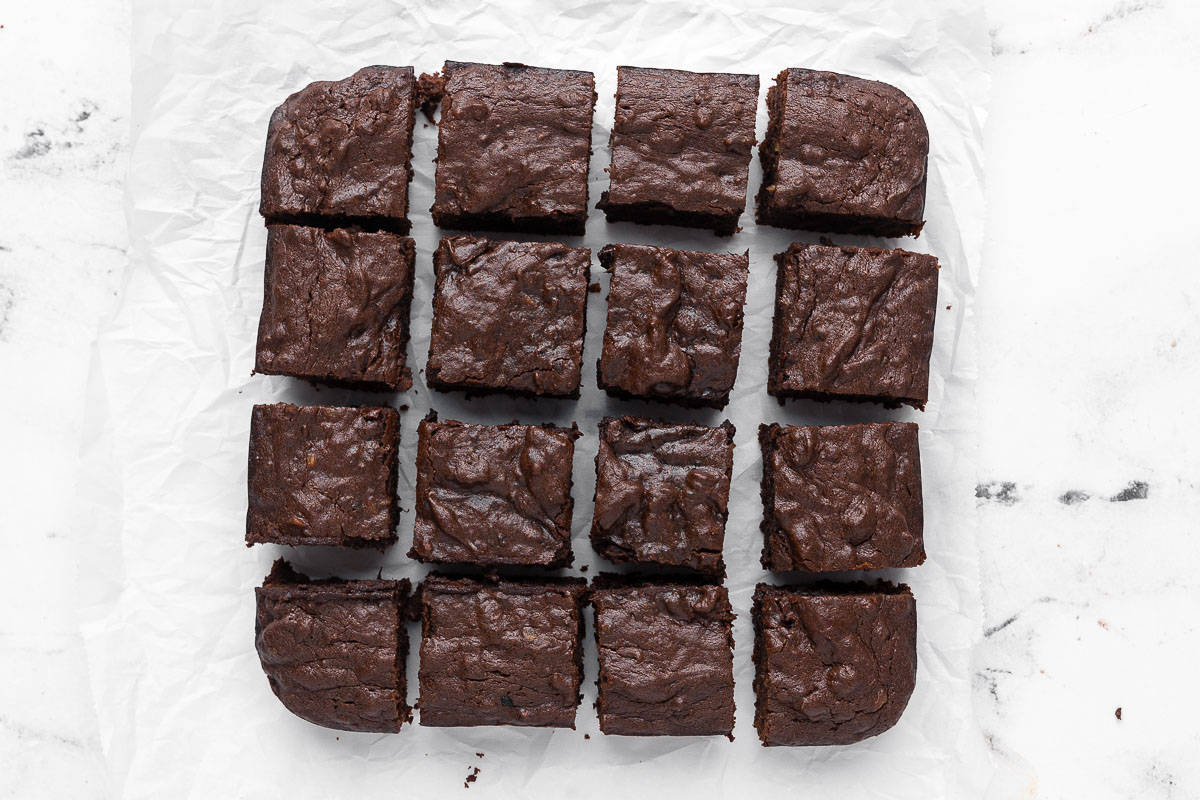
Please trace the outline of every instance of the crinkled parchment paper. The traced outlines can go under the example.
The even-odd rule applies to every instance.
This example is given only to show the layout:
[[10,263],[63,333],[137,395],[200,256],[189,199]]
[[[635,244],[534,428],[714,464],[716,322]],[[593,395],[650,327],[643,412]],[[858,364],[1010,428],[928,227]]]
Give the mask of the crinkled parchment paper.
[[[134,141],[127,198],[134,257],[116,310],[95,345],[81,486],[93,535],[83,558],[79,593],[93,687],[114,796],[130,797],[426,797],[460,790],[472,767],[481,771],[468,796],[745,796],[768,791],[809,797],[966,798],[981,795],[993,769],[970,706],[970,654],[979,619],[972,448],[974,374],[970,313],[983,228],[980,136],[987,90],[984,22],[974,3],[867,0],[710,6],[677,2],[333,2],[326,0],[195,2],[134,2]],[[410,359],[417,377],[412,392],[373,398],[404,406],[400,503],[412,508],[415,424],[432,406],[446,419],[578,423],[583,431],[574,465],[576,562],[600,570],[585,537],[592,509],[597,420],[618,411],[714,423],[726,415],[738,428],[726,557],[735,612],[737,738],[625,738],[600,735],[593,710],[595,666],[590,644],[577,730],[406,728],[396,736],[322,730],[290,715],[272,696],[253,649],[254,589],[283,548],[243,546],[247,436],[252,403],[281,400],[331,404],[369,397],[251,373],[262,286],[265,231],[255,207],[267,119],[276,104],[312,80],[344,78],[363,65],[382,63],[433,71],[447,58],[593,70],[598,88],[590,194],[593,205],[605,186],[617,64],[760,73],[764,92],[780,68],[805,65],[892,81],[914,97],[930,125],[932,144],[926,233],[899,245],[936,254],[943,265],[928,411],[890,411],[869,405],[778,404],[764,393],[775,267],[771,256],[807,234],[756,228],[748,211],[744,231],[729,240],[677,229],[608,224],[593,210],[584,243],[595,250],[612,241],[751,252],[751,270],[741,368],[732,402],[723,414],[609,400],[594,387],[608,278],[593,264],[604,293],[589,296],[583,396],[578,402],[477,399],[428,392],[420,373],[427,354],[435,229],[429,220],[436,128],[417,121],[411,208],[418,254]],[[919,605],[919,678],[908,711],[894,730],[851,747],[763,749],[753,730],[750,597],[760,571],[758,422],[831,423],[914,418],[922,425],[928,563],[890,576],[911,583]],[[401,517],[400,542],[384,556],[303,548],[286,553],[299,568],[317,575],[419,577],[423,571],[405,558],[413,525],[410,511]],[[415,701],[416,656],[409,663],[410,700]],[[752,165],[751,196],[760,182],[757,157]],[[765,132],[765,106],[760,98],[758,134]]]

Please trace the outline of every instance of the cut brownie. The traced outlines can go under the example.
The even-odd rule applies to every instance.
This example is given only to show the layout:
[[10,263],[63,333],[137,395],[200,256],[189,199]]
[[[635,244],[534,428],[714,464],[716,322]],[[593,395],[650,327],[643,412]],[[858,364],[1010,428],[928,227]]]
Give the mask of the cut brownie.
[[923,511],[917,425],[911,422],[839,426],[809,427],[762,425],[759,430],[763,467],[761,490],[764,512],[762,527],[765,539],[762,560],[764,568],[775,571],[799,570],[814,572],[911,567],[924,563]]
[[787,68],[778,74],[775,86],[768,90],[769,129],[759,151],[764,175],[757,199],[757,222],[780,227],[894,237],[919,234],[922,228],[926,189],[929,136],[922,114],[906,94],[891,85],[836,73]]
[[416,560],[484,566],[513,565],[567,566],[571,563],[572,464],[577,428],[517,425],[470,425],[452,421],[438,422],[434,412],[418,428],[415,541],[408,555]]
[[773,334],[770,346],[769,394],[781,399],[795,397],[828,400],[875,401],[894,408],[904,403],[922,410],[926,404],[938,287],[938,263],[934,257],[900,250],[796,244],[775,258],[778,264]]
[[372,66],[360,70],[351,77],[335,82],[315,82],[291,96],[276,109],[270,120],[262,178],[260,211],[269,221],[328,226],[357,225],[407,234],[410,224],[407,216],[414,117],[414,74],[411,67]]
[[395,542],[397,518],[396,492],[399,415],[392,407],[300,407],[282,403],[254,406],[251,422],[248,479],[247,544],[320,545],[382,548]]
[[420,648],[420,724],[427,726],[513,725],[573,728],[582,677],[582,606],[586,598],[586,583],[581,579],[526,581],[456,579],[435,574],[426,578],[420,589],[423,637]]
[[318,228],[269,224],[263,310],[260,317],[255,372],[291,376],[361,389],[404,391],[411,387],[411,374],[405,363],[414,276],[414,240],[389,233],[373,233],[339,229],[327,231]]
[[759,82],[758,75],[703,73],[619,66],[615,121],[610,140],[611,151],[610,186],[599,203],[609,221],[627,221],[645,224],[666,224],[709,229],[726,236],[735,232],[746,201],[749,161],[755,138],[755,121]]
[[848,745],[891,729],[901,716],[913,691],[916,674],[916,606],[908,586],[882,583],[875,586],[849,584],[806,589],[758,584],[753,601],[756,712],[755,725],[764,745]]
[[591,539],[594,550],[612,562],[687,568],[714,575],[724,575],[722,555],[732,470],[734,426],[727,421],[717,427],[668,423],[627,417],[605,418],[600,424],[600,442],[597,457],[597,478]]
[[596,639],[599,662],[597,707],[601,731],[606,734],[637,735],[731,735],[734,724],[732,612],[725,587],[708,585],[629,583],[603,576],[595,582],[591,597],[595,612]]
[[498,391],[531,396],[579,397],[587,290],[590,273],[590,250],[551,242],[494,241],[465,235],[443,238],[433,257],[436,274],[431,339],[426,375],[429,386],[444,391],[458,389],[479,393]]
[[596,95],[592,72],[546,69],[516,64],[493,65],[447,61],[445,65],[434,202],[431,212],[439,227],[583,234],[586,216],[592,119]]
[[602,265],[612,273],[609,292],[607,322],[598,369],[598,382],[610,395],[668,401],[687,406],[725,407],[735,381],[740,355],[748,271],[748,252],[741,254],[720,254],[635,245],[609,245],[598,253]]
[[370,580],[359,581],[313,580],[292,570],[281,558],[256,593],[255,644],[263,669],[276,696],[294,714],[317,725],[343,730],[394,734],[412,715],[407,703],[405,669],[408,650],[405,609],[409,593],[410,581]]

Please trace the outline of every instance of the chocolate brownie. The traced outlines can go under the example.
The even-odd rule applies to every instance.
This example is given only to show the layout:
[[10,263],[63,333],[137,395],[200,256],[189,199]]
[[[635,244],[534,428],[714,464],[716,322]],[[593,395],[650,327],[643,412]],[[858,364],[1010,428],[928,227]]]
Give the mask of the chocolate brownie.
[[590,272],[590,250],[551,242],[519,242],[491,240],[462,235],[443,238],[433,257],[436,274],[431,339],[425,378],[431,387],[444,391],[459,389],[475,393],[498,392],[534,396],[579,397],[587,291]]
[[439,227],[583,234],[587,212],[588,178],[593,111],[596,98],[593,73],[539,68],[518,64],[495,65],[446,61],[443,72],[444,80],[432,218]]
[[601,731],[606,734],[635,735],[731,735],[734,724],[732,612],[725,587],[712,585],[628,583],[602,576],[593,585],[591,598],[595,611],[596,640],[599,663],[597,707]]
[[735,381],[740,355],[748,271],[748,251],[741,254],[721,254],[636,245],[609,245],[598,253],[602,266],[611,272],[606,329],[598,369],[598,384],[611,395],[667,401],[687,406],[725,407]]
[[757,75],[692,72],[619,66],[615,120],[610,140],[612,154],[609,191],[603,193],[599,206],[609,220],[710,229],[724,236],[735,232],[746,201],[749,162],[755,139],[755,121],[759,82]]
[[434,574],[426,578],[420,589],[423,637],[420,648],[420,724],[426,726],[510,725],[573,728],[577,706],[581,700],[583,622],[580,610],[586,599],[586,583],[581,579],[550,579],[535,581],[457,579]]
[[374,66],[361,69],[346,80],[315,82],[291,96],[273,112],[269,125],[261,186],[260,212],[269,221],[325,226],[356,225],[406,234],[411,226],[407,216],[415,94],[413,68]]
[[255,372],[289,376],[361,389],[404,391],[411,387],[411,374],[405,363],[414,276],[414,240],[385,232],[372,233],[342,229],[329,230],[291,225],[269,225],[263,309],[259,325]]
[[302,407],[281,403],[254,406],[251,423],[248,474],[247,544],[318,545],[383,548],[395,542],[397,518],[396,489],[400,415],[390,407],[355,408],[315,406]]
[[761,493],[764,508],[762,565],[772,571],[800,570],[815,572],[912,567],[924,563],[923,510],[917,425],[911,422],[812,427],[760,425],[759,432],[763,466]]
[[763,583],[756,587],[753,605],[756,712],[755,724],[763,745],[847,745],[879,734],[896,725],[913,691],[916,674],[916,606],[908,586],[847,584],[808,588],[774,586]]
[[597,475],[591,540],[594,549],[611,562],[687,568],[714,575],[724,575],[722,555],[732,470],[734,426],[727,421],[716,427],[668,423],[625,416],[605,418],[600,424],[600,443],[596,459]]
[[412,716],[406,700],[405,668],[408,650],[405,609],[410,589],[409,580],[312,580],[278,559],[262,586],[256,589],[255,645],[273,691],[288,710],[311,723],[334,729],[394,734]]
[[762,224],[791,228],[893,237],[919,234],[923,225],[930,137],[922,114],[908,96],[892,85],[846,75],[802,69],[785,69],[776,77],[776,85],[768,90],[769,127],[759,150],[764,175],[757,199],[757,221]]
[[900,250],[828,246],[796,243],[775,258],[778,264],[773,334],[770,346],[769,393],[781,400],[792,397],[826,400],[873,401],[895,408],[903,403],[922,410],[927,400],[929,374],[938,288],[938,263],[934,257]]
[[418,427],[415,541],[408,555],[416,560],[484,566],[513,565],[567,566],[571,563],[572,464],[577,428],[521,425],[471,425],[453,421],[438,422],[433,412]]

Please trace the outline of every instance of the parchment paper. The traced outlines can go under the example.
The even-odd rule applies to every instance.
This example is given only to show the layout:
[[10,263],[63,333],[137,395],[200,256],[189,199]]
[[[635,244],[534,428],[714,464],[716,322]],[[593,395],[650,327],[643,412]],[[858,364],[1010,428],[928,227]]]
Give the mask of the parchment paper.
[[[421,797],[460,792],[472,767],[481,770],[467,797],[747,796],[762,792],[811,797],[963,798],[980,796],[993,769],[970,707],[970,653],[979,625],[972,438],[974,374],[970,309],[982,235],[981,134],[987,88],[984,21],[972,2],[813,1],[803,10],[763,3],[704,6],[680,2],[332,2],[321,0],[268,2],[134,2],[134,139],[127,198],[133,257],[116,312],[103,326],[94,350],[82,484],[91,541],[80,575],[80,601],[93,685],[113,795],[127,797]],[[782,408],[764,393],[776,254],[807,234],[755,227],[750,203],[742,232],[731,239],[677,229],[608,224],[593,209],[583,243],[640,242],[698,249],[750,251],[751,270],[740,375],[724,414],[610,400],[594,387],[609,278],[592,264],[604,292],[589,297],[583,397],[577,402],[473,399],[427,391],[421,373],[427,355],[435,230],[429,218],[437,128],[417,122],[411,207],[418,255],[410,353],[417,385],[403,396],[319,390],[296,380],[250,375],[262,289],[265,230],[255,208],[267,118],[276,104],[312,80],[341,78],[377,62],[433,71],[447,58],[592,70],[598,86],[590,192],[593,206],[605,186],[617,64],[760,73],[759,137],[766,131],[765,90],[778,70],[792,65],[828,69],[891,81],[913,96],[930,125],[932,148],[925,234],[896,244],[938,255],[942,268],[930,400],[927,412],[887,411],[872,405],[797,403]],[[447,419],[581,424],[574,474],[576,564],[601,569],[588,544],[598,419],[621,412],[714,423],[727,416],[738,428],[726,557],[735,612],[737,738],[609,738],[599,733],[593,707],[596,666],[590,642],[577,730],[405,728],[399,735],[354,734],[320,729],[289,714],[272,695],[253,650],[253,592],[282,548],[243,546],[247,436],[253,402],[339,403],[370,398],[404,406],[400,488],[401,505],[412,508],[415,425],[431,406]],[[922,426],[928,563],[887,576],[911,583],[919,605],[919,677],[906,714],[891,732],[851,747],[763,749],[753,731],[750,596],[761,572],[756,428],[761,420],[817,424],[913,418]],[[425,571],[403,556],[411,542],[412,513],[402,514],[399,543],[384,556],[311,548],[286,552],[296,566],[315,575],[418,577]],[[410,701],[416,701],[416,654],[409,663]],[[749,194],[756,192],[761,172],[754,158]]]

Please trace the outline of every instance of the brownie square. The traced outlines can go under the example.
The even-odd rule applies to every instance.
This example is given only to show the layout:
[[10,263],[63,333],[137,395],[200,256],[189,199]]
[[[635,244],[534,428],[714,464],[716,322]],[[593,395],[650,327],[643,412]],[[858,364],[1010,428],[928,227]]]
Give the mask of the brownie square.
[[922,494],[917,425],[910,422],[816,427],[761,425],[759,431],[763,468],[761,492],[764,509],[762,565],[768,570],[820,572],[911,567],[924,563]]
[[732,470],[734,426],[727,421],[717,427],[668,423],[625,416],[605,418],[600,424],[600,442],[596,459],[597,475],[591,540],[594,549],[611,562],[663,567],[682,567],[713,575],[724,575],[722,554]]
[[685,406],[725,407],[735,381],[740,355],[748,271],[748,251],[741,254],[721,254],[636,245],[609,245],[598,253],[602,266],[611,272],[606,329],[598,369],[598,384],[611,395],[673,402]]
[[453,421],[438,422],[434,412],[418,427],[415,541],[408,555],[415,560],[483,566],[512,565],[566,566],[571,563],[572,465],[577,428],[518,425],[471,425]]
[[431,387],[444,391],[460,389],[474,393],[503,392],[518,395],[578,398],[580,384],[586,304],[590,271],[590,250],[551,242],[496,241],[462,235],[443,238],[433,257],[436,275],[430,348],[425,378]]
[[756,711],[755,725],[763,745],[833,745],[850,744],[883,733],[899,720],[913,691],[916,675],[916,606],[908,586],[846,584],[808,588],[773,586],[761,582],[754,593],[753,606]]
[[414,276],[414,240],[393,234],[269,224],[263,309],[259,325],[255,371],[264,374],[285,375],[360,389],[403,391],[411,387],[411,374],[405,363]]
[[433,574],[423,581],[421,593],[423,639],[420,648],[420,724],[426,726],[510,725],[573,728],[582,679],[582,607],[586,597],[586,583],[581,579],[526,581],[457,579]]
[[408,233],[408,185],[412,175],[411,152],[414,117],[414,75],[412,67],[370,66],[341,81],[318,81],[295,93],[276,109],[270,120],[262,175],[260,212],[268,221],[330,226],[355,225]]
[[874,401],[891,408],[904,404],[923,410],[927,400],[929,372],[938,290],[938,263],[934,257],[900,250],[828,246],[796,243],[775,258],[778,264],[773,334],[770,346],[769,393],[778,398],[807,398],[819,400]]
[[261,587],[256,588],[255,643],[262,667],[276,696],[288,710],[311,723],[340,730],[393,733],[412,718],[406,699],[405,668],[408,650],[405,609],[410,589],[409,580],[313,580],[293,570],[280,558]]
[[707,73],[619,66],[615,120],[610,139],[612,153],[609,190],[603,194],[599,206],[609,220],[710,229],[724,236],[735,232],[746,201],[750,155],[755,141],[755,121],[759,82],[758,75]]
[[706,735],[731,735],[734,724],[732,610],[724,586],[665,583],[621,584],[618,580],[597,580],[590,598],[595,609],[596,640],[599,663],[597,707],[601,731],[606,734],[699,736]]
[[592,120],[596,97],[593,73],[539,68],[518,64],[495,65],[446,61],[443,72],[444,84],[440,121],[433,218],[438,227],[583,234],[586,220]]
[[392,407],[301,407],[282,403],[254,406],[251,423],[248,476],[247,544],[318,545],[383,548],[395,542],[397,518],[396,492],[399,415]]
[[802,69],[785,69],[776,77],[776,85],[768,90],[769,127],[759,150],[764,175],[757,199],[758,223],[788,228],[895,237],[921,233],[926,190],[929,135],[922,114],[908,96],[892,85],[846,75]]

